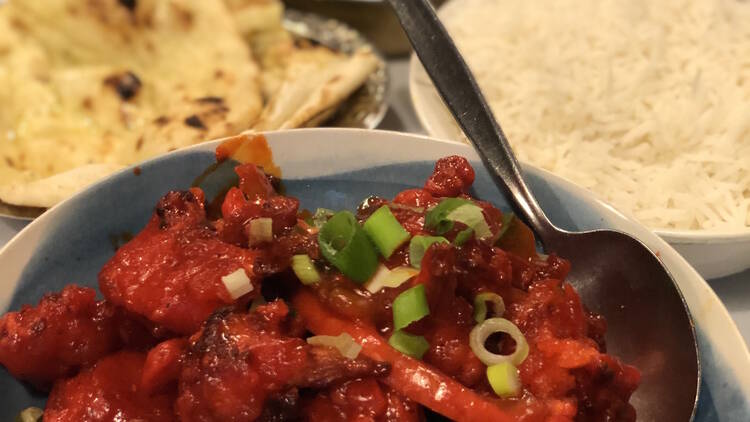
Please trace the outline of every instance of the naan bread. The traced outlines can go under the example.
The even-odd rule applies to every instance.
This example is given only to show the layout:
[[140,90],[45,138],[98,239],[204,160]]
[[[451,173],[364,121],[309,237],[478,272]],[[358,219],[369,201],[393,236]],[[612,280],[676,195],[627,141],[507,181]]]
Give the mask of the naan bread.
[[277,0],[224,0],[232,11],[238,28],[247,39],[262,70],[262,89],[266,103],[263,113],[252,129],[260,131],[316,126],[322,123],[333,115],[340,104],[363,84],[377,68],[379,60],[371,51],[363,50],[351,55],[336,53],[325,47],[296,44],[292,36],[283,28],[283,4]]
[[284,10],[283,4],[278,0],[224,0],[234,17],[237,28],[243,35],[250,46],[254,56],[261,68],[262,92],[267,103],[279,89],[284,78],[286,68],[291,56],[299,50],[295,45],[292,35],[283,28]]
[[48,207],[52,204],[65,200],[81,189],[82,186],[86,186],[104,178],[123,168],[123,166],[112,164],[88,164],[44,178],[27,182],[16,182],[0,185],[0,195],[4,202],[14,204],[22,203],[26,206],[37,207]]
[[[3,106],[0,116],[0,200],[17,205],[51,206],[68,193],[83,187],[93,179],[91,169],[110,170],[171,150],[205,140],[238,133],[254,124],[262,108],[258,69],[228,10],[222,2],[178,0],[99,1],[59,0],[34,1],[12,0],[0,8],[0,100]],[[103,165],[91,167],[62,183],[51,176],[93,164]]]
[[259,131],[315,126],[327,119],[348,96],[363,84],[371,73],[375,71],[378,65],[378,58],[370,50],[362,50],[350,56],[333,53],[326,49],[316,48],[305,50],[298,50],[291,56],[286,68],[284,77],[279,88],[264,109],[258,121],[252,128]]

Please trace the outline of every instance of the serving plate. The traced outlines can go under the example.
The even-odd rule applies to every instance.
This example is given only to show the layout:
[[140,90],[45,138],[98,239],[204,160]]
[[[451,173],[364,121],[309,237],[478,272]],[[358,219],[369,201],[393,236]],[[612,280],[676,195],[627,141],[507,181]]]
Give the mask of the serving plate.
[[[188,188],[197,174],[214,162],[215,141],[175,152],[140,164],[138,173],[127,168],[54,207],[26,227],[0,251],[0,265],[4,276],[0,281],[0,310],[16,309],[23,303],[36,303],[43,294],[72,282],[95,286],[98,270],[114,252],[111,238],[140,230],[148,219],[157,200],[169,189]],[[470,146],[420,136],[390,132],[349,129],[301,129],[267,134],[276,161],[282,168],[287,193],[300,199],[302,206],[309,209],[320,207],[354,209],[361,198],[373,193],[389,197],[406,188],[420,185],[431,172],[435,159],[452,154],[464,155],[474,163],[477,174],[475,190],[479,197],[490,200],[502,208],[508,208]],[[737,421],[750,419],[750,354],[730,316],[709,286],[681,256],[665,242],[645,228],[594,197],[589,192],[551,174],[533,167],[524,167],[530,186],[553,222],[566,229],[575,230],[610,228],[628,232],[658,252],[681,288],[696,323],[702,362],[702,382],[696,419],[700,421]],[[41,405],[44,397],[35,394],[0,370],[0,419],[9,420],[22,408],[32,404]],[[655,363],[670,356],[649,356]]]

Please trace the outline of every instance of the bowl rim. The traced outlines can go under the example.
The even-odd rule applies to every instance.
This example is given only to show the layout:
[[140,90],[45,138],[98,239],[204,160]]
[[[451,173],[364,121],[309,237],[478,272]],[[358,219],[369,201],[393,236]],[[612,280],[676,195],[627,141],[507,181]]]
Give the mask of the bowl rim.
[[737,230],[709,229],[704,230],[696,229],[692,230],[680,229],[668,229],[652,228],[644,224],[643,225],[654,231],[654,233],[671,243],[737,243],[750,242],[750,227]]

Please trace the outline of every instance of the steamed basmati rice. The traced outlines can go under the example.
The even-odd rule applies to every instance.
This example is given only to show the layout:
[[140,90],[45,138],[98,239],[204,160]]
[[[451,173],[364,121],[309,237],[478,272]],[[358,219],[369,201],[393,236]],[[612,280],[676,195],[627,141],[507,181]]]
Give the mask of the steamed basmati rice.
[[522,161],[533,163],[590,189],[653,228],[672,229],[733,230],[750,227],[750,0],[565,0],[543,1],[513,0],[453,0],[440,13],[475,74],[484,93]]

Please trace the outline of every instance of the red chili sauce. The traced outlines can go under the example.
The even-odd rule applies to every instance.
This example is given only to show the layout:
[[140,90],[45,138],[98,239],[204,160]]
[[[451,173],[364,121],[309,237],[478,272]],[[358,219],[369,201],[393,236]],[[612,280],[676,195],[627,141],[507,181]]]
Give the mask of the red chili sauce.
[[[479,206],[492,236],[481,241],[472,235],[461,247],[448,242],[428,247],[418,274],[399,286],[371,293],[339,272],[320,255],[317,228],[296,199],[278,194],[270,177],[252,163],[236,167],[240,182],[226,193],[218,220],[207,219],[205,198],[201,189],[169,193],[160,200],[148,225],[112,257],[98,276],[104,300],[96,301],[93,290],[72,286],[42,299],[39,305],[8,313],[0,319],[0,363],[16,377],[51,391],[44,421],[174,420],[193,421],[309,420],[342,421],[421,421],[439,414],[459,420],[634,421],[636,413],[628,401],[639,382],[639,372],[605,352],[605,319],[587,310],[572,286],[564,281],[571,265],[561,257],[537,255],[530,230],[517,220],[508,220],[492,204],[471,198],[467,193],[474,180],[474,171],[465,158],[454,156],[440,159],[423,188],[405,190],[392,199],[372,197],[365,200],[355,214],[360,223],[385,204],[410,235],[436,235],[424,226],[426,212],[447,197],[462,197]],[[469,335],[474,326],[474,298],[485,291],[500,294],[507,308],[503,316],[520,329],[529,345],[529,355],[518,365],[521,387],[514,396],[500,399],[491,389],[484,365],[470,347]],[[430,346],[421,359],[410,358],[386,343],[394,331],[392,303],[401,292],[423,284],[430,314],[404,328],[407,333],[424,337]],[[347,358],[334,348],[306,343],[311,335],[336,335],[346,331],[362,348],[355,359]],[[321,280],[305,287],[289,267],[293,255],[305,254],[315,261]],[[244,270],[251,287],[249,293],[233,298],[221,278],[239,269]],[[272,219],[272,241],[252,241],[249,222],[260,217]],[[496,353],[511,354],[516,346],[510,336],[492,336],[488,344]],[[389,268],[411,265],[407,242],[383,263]],[[466,226],[458,222],[443,236],[452,241]]]

